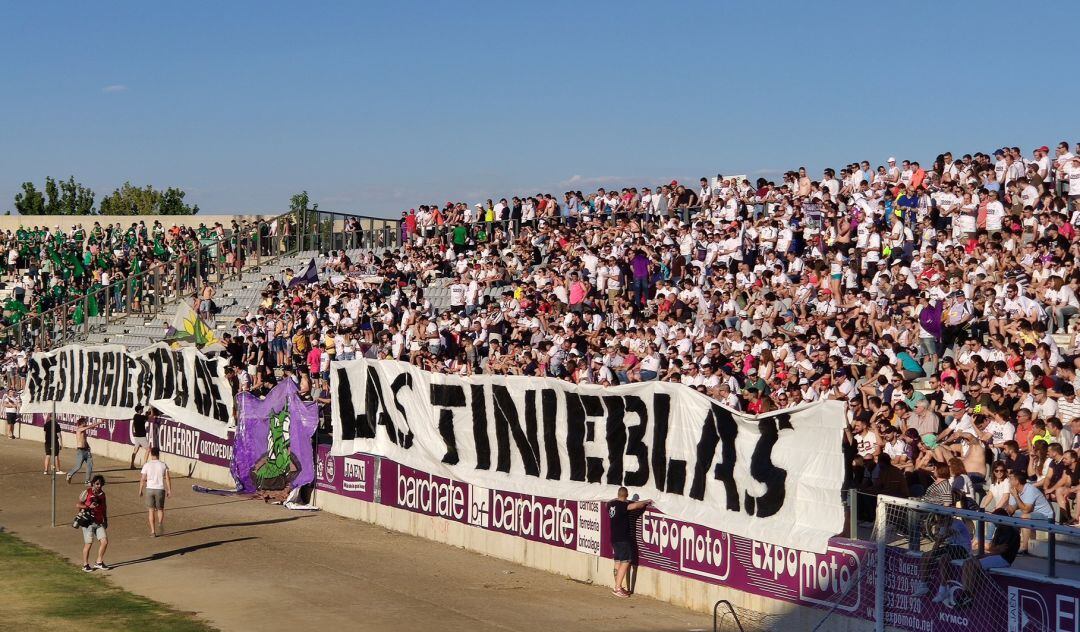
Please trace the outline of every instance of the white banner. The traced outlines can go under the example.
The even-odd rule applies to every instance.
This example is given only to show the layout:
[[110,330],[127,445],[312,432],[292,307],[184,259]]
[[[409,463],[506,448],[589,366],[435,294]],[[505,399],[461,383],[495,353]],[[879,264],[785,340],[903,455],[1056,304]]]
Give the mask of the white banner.
[[226,374],[226,359],[208,358],[192,346],[174,351],[164,342],[133,352],[120,345],[81,346],[72,344],[50,352],[35,352],[29,362],[27,381],[22,397],[21,413],[59,413],[110,419],[131,419],[137,407],[149,404],[171,417],[199,430],[224,438],[233,420],[234,396]]
[[672,516],[753,539],[819,553],[826,552],[828,539],[843,530],[844,512],[840,494],[845,471],[841,446],[845,420],[842,402],[822,402],[759,417],[741,415],[682,385],[658,382],[611,387],[575,385],[558,380],[513,376],[478,376],[467,378],[425,372],[403,362],[357,360],[331,363],[331,399],[334,439],[332,455],[347,456],[360,452],[384,456],[413,468],[487,488],[580,501],[612,499],[621,485],[644,498],[654,498],[658,509]]

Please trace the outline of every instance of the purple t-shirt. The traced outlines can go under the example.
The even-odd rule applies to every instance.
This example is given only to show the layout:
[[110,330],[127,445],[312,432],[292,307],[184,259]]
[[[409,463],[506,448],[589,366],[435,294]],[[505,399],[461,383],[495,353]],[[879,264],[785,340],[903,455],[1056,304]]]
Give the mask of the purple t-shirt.
[[637,254],[631,261],[631,266],[633,274],[635,278],[644,278],[648,276],[650,262],[649,258],[641,254]]

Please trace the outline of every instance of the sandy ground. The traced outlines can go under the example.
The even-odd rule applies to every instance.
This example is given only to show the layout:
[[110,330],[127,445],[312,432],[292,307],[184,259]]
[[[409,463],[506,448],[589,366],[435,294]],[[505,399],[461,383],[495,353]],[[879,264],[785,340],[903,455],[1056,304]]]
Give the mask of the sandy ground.
[[[106,574],[120,587],[198,615],[223,630],[349,629],[354,630],[528,630],[565,632],[573,630],[711,630],[711,618],[644,597],[616,598],[604,587],[587,585],[546,573],[329,514],[292,512],[260,501],[196,494],[188,477],[174,477],[174,496],[167,502],[166,536],[151,539],[142,500],[137,496],[138,474],[119,463],[95,456],[95,465],[105,477],[110,517],[108,563],[116,567]],[[0,527],[28,541],[59,552],[78,565],[81,552],[81,534],[69,527],[80,486],[58,477],[58,526],[50,528],[50,478],[42,475],[42,445],[28,441],[0,438]],[[64,449],[61,465],[73,465],[73,451]]]

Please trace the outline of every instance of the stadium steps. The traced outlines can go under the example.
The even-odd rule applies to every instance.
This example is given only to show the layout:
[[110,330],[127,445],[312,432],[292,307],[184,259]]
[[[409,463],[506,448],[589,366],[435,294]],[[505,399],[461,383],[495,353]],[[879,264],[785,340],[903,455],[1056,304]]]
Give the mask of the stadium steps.
[[[1057,535],[1055,541],[1055,557],[1057,561],[1073,564],[1080,564],[1080,536]],[[1034,557],[1045,559],[1049,556],[1049,536],[1044,532],[1036,532],[1036,537],[1028,543],[1028,553]]]

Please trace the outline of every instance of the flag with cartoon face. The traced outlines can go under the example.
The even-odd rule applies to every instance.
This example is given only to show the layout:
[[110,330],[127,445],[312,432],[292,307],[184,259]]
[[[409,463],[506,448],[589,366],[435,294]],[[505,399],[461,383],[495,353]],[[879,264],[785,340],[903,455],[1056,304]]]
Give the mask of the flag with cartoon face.
[[240,394],[237,400],[239,414],[233,463],[231,469],[240,491],[249,492],[260,490],[273,491],[299,487],[311,483],[314,479],[312,439],[318,424],[317,403],[300,400],[295,382],[287,379],[277,384],[265,398],[259,398],[247,392]]

